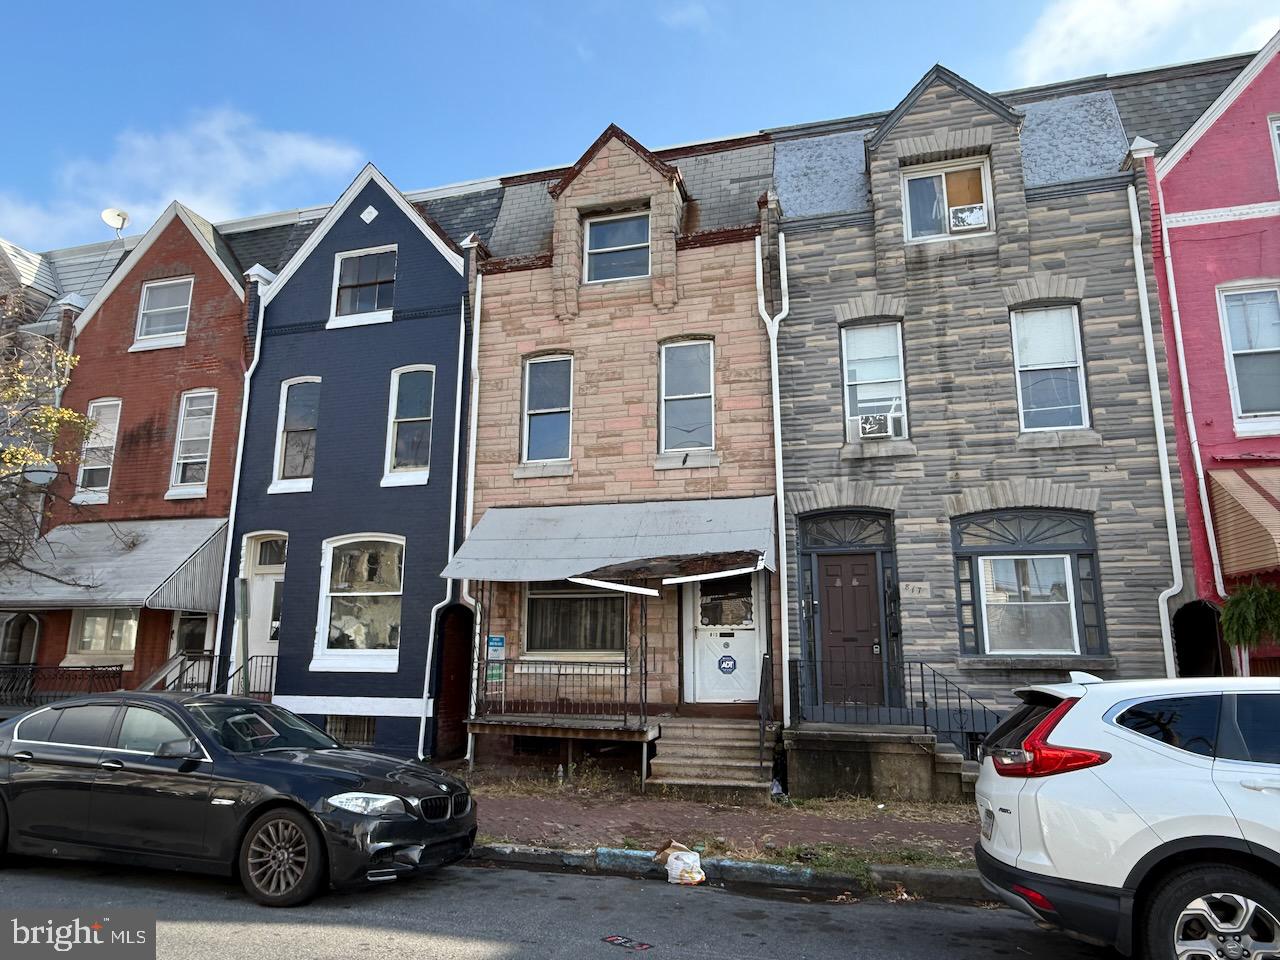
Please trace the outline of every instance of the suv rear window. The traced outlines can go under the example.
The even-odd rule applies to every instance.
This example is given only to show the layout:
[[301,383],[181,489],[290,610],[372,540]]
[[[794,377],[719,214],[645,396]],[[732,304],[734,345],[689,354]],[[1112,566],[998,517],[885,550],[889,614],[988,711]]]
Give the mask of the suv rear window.
[[986,738],[983,745],[986,750],[1018,749],[1030,734],[1040,723],[1062,700],[1046,694],[1031,693],[1022,705],[1012,711]]
[[1223,727],[1223,738],[1218,751],[1219,758],[1258,763],[1280,764],[1280,739],[1276,736],[1280,728],[1280,694],[1239,694],[1234,696],[1234,730],[1232,723],[1232,711],[1228,708]]
[[1118,725],[1173,747],[1203,756],[1212,757],[1215,752],[1221,695],[1207,695],[1167,698],[1147,701],[1128,708],[1115,720]]

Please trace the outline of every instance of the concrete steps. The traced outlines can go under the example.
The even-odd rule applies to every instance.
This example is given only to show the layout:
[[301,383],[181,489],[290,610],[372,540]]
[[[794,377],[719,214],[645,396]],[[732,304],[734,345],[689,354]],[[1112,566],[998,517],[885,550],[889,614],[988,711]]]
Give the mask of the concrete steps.
[[760,751],[758,722],[753,720],[718,720],[695,718],[673,718],[662,721],[653,759],[650,763],[649,785],[690,795],[715,798],[767,802],[770,795],[777,726],[772,724],[766,732],[763,760]]

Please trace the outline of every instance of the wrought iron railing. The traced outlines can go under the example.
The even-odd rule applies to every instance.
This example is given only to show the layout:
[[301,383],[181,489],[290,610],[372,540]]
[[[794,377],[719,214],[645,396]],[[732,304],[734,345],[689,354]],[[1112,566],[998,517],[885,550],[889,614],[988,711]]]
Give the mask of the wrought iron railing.
[[122,686],[123,668],[120,664],[105,666],[42,666],[30,664],[0,666],[0,706],[25,708],[39,706],[69,697],[119,690]]
[[762,764],[766,759],[766,744],[772,731],[772,726],[774,719],[774,681],[772,653],[767,651],[762,656],[757,707],[759,726],[759,759]]
[[224,689],[229,694],[239,696],[247,696],[267,702],[271,700],[274,690],[278,657],[274,655],[255,655],[250,657],[230,674]]
[[208,692],[214,689],[218,677],[221,658],[209,653],[181,653],[175,655],[139,685],[139,690],[161,690],[200,693]]
[[525,718],[611,720],[624,727],[644,725],[648,714],[647,690],[648,666],[646,657],[606,660],[546,659],[525,656],[518,659],[498,658],[482,660],[476,674],[475,719]]

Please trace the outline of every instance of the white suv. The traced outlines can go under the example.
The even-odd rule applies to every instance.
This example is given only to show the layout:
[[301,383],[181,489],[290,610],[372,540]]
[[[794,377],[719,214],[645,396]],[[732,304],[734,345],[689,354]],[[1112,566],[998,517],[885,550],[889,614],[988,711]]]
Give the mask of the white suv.
[[1031,917],[1082,938],[1154,960],[1273,960],[1280,957],[1280,680],[1264,678],[1107,681],[1074,672],[1069,683],[1033,686],[1017,692],[1022,702],[986,739],[976,794],[983,835],[975,854],[986,888]]

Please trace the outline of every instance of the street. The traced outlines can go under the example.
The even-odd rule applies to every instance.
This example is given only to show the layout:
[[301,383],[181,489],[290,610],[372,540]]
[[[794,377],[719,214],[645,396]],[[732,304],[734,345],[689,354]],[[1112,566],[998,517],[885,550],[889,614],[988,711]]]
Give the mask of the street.
[[326,895],[305,908],[273,911],[252,904],[237,884],[217,879],[131,869],[21,860],[0,869],[0,901],[8,907],[155,909],[159,914],[158,956],[167,960],[256,960],[341,958],[422,957],[437,960],[504,960],[510,958],[619,958],[635,949],[603,942],[614,934],[652,946],[647,956],[690,958],[841,958],[922,958],[1033,957],[1039,960],[1103,957],[1103,952],[1037,929],[1026,919],[1010,910],[914,902],[807,903],[796,899],[766,899],[713,887],[686,888],[650,881],[455,866],[421,881]]

